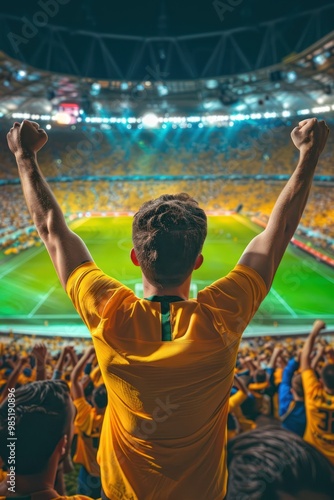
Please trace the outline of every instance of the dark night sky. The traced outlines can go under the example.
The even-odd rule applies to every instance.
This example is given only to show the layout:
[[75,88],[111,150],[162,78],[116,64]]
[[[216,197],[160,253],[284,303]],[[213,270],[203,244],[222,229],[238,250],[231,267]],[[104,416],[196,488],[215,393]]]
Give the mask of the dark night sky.
[[[233,12],[227,12],[223,23],[220,19],[211,0],[164,0],[167,17],[167,26],[165,34],[177,35],[234,28],[240,26],[247,26],[282,16],[287,16],[324,5],[333,4],[333,0],[323,0],[316,2],[312,0],[243,0],[234,8]],[[161,0],[69,0],[68,4],[60,6],[59,13],[52,19],[52,24],[69,26],[75,28],[86,29],[114,33],[144,35],[159,35],[158,20],[161,9]],[[39,1],[44,2],[48,0],[20,0],[10,1],[0,0],[0,12],[14,15],[31,17],[35,12],[41,9]],[[220,0],[227,4],[229,0]],[[231,4],[239,0],[230,0]]]

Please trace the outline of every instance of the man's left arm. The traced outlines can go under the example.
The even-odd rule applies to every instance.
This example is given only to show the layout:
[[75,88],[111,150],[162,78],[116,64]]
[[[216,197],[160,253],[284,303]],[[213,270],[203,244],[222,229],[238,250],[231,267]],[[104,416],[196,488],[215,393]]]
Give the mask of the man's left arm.
[[48,137],[44,130],[40,129],[37,123],[24,120],[22,124],[16,123],[7,135],[7,139],[10,150],[15,156],[19,174],[27,206],[36,228],[48,251],[63,288],[65,288],[67,280],[74,269],[84,262],[92,262],[93,260],[86,246],[79,236],[72,232],[67,225],[61,209],[43,175],[37,163],[37,153],[47,141]]

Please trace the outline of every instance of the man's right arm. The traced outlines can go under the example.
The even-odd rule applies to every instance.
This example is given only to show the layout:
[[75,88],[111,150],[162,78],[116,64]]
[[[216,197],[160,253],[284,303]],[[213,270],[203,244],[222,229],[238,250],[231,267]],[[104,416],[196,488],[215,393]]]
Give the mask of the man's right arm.
[[239,263],[254,269],[263,279],[269,292],[275,274],[284,253],[299,223],[307,201],[311,187],[314,173],[319,157],[326,143],[329,130],[324,120],[319,122],[314,118],[302,121],[292,132],[291,136],[295,145],[300,152],[300,159],[294,172],[278,198],[269,219],[266,229],[252,240],[241,257]]

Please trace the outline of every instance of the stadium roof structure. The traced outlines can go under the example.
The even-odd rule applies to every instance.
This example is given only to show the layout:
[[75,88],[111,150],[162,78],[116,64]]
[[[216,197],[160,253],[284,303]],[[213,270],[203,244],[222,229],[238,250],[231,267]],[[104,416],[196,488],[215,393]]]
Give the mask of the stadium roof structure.
[[[223,31],[172,37],[146,37],[117,35],[79,30],[72,31],[68,28],[48,24],[44,28],[43,43],[31,61],[37,61],[44,53],[45,69],[38,69],[24,61],[28,60],[23,52],[33,40],[19,45],[18,53],[13,58],[13,39],[10,48],[8,39],[9,33],[15,33],[15,24],[20,18],[1,14],[12,26],[12,31],[7,31],[7,41],[1,45],[9,50],[0,53],[0,113],[4,116],[9,116],[17,111],[31,113],[50,113],[64,101],[77,102],[87,115],[137,116],[149,112],[165,115],[186,114],[206,114],[240,112],[279,112],[285,109],[293,111],[323,106],[333,106],[334,48],[334,30],[318,40],[315,35],[323,31],[319,27],[326,17],[334,20],[334,4],[330,4],[309,11],[263,23],[255,27],[235,28]],[[117,59],[121,53],[119,47],[122,43],[129,46],[122,54],[133,52],[126,63]],[[210,58],[198,58],[194,55],[201,45],[206,49],[210,46]],[[84,57],[80,62],[74,53],[80,45]],[[95,73],[97,61],[103,78],[88,76]],[[252,39],[252,55],[247,50],[247,42]],[[291,32],[296,33],[301,22],[303,28],[297,36],[291,36]],[[316,40],[305,48],[305,44],[315,38]],[[118,51],[112,50],[117,41]]]

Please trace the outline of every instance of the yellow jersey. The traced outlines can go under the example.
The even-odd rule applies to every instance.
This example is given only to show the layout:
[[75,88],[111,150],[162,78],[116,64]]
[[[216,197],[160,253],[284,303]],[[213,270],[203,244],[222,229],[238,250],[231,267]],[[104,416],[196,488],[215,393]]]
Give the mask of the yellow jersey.
[[308,369],[302,372],[302,380],[303,384],[306,414],[306,427],[304,437],[305,440],[319,450],[334,466],[334,395],[326,393],[321,382],[320,382],[312,369]]
[[92,335],[98,361],[108,395],[108,402],[102,428],[98,457],[103,490],[109,499],[143,500],[192,499],[221,500],[225,497],[227,479],[226,456],[226,426],[230,394],[241,335],[267,293],[264,281],[254,270],[239,264],[226,276],[198,293],[197,299],[183,300],[177,297],[155,297],[148,299],[138,299],[132,290],[106,275],[91,261],[76,268],[69,278],[66,287],[67,293]]
[[74,400],[73,402],[77,410],[77,413],[74,424],[78,431],[77,445],[75,454],[72,460],[76,463],[82,464],[90,475],[96,476],[100,476],[100,469],[97,463],[97,453],[104,414],[97,414],[96,409],[94,408],[82,397]]

